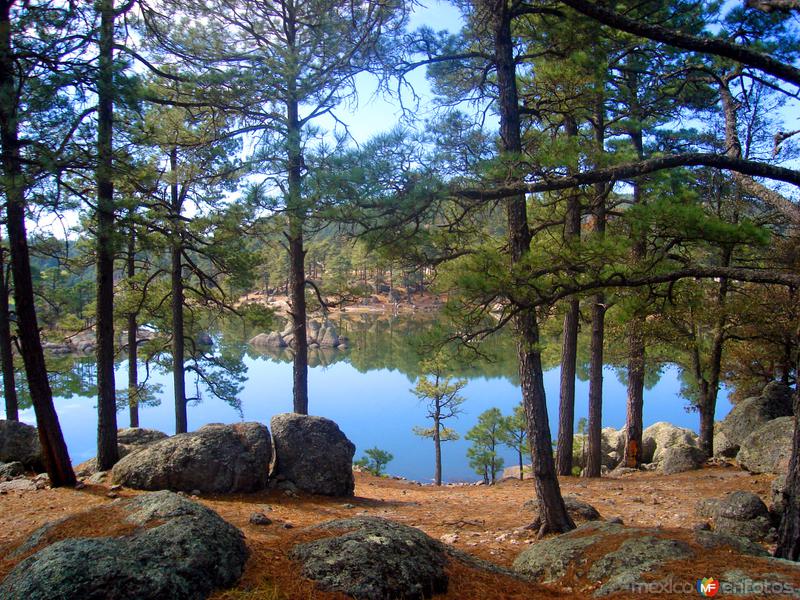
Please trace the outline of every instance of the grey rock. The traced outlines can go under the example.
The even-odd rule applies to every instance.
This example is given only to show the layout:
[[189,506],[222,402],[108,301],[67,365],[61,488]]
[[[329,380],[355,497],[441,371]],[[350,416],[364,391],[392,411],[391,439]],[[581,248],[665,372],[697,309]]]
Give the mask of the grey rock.
[[589,571],[589,578],[595,581],[599,580],[605,582],[595,591],[594,596],[603,596],[618,592],[631,590],[631,583],[641,580],[642,574],[659,569],[664,562],[689,557],[694,554],[690,546],[683,541],[659,538],[652,536],[645,535],[630,538],[624,541],[616,551],[607,554],[593,563]]
[[322,417],[285,413],[274,416],[271,420],[275,459],[272,475],[277,481],[288,481],[293,483],[298,489],[309,493],[336,496],[352,496],[354,488],[352,461],[355,451],[355,447],[334,422]]
[[341,592],[359,600],[405,599],[409,600],[427,598],[447,591],[448,579],[445,569],[447,560],[444,545],[415,528],[382,519],[367,517],[359,517],[326,523],[317,527],[335,534],[316,541],[295,546],[291,553],[292,558],[301,562],[303,575],[315,581],[322,590]]
[[120,460],[112,470],[112,480],[129,488],[153,490],[169,489],[190,492],[197,491],[209,493],[249,492],[265,488],[268,481],[268,470],[272,455],[269,432],[264,425],[257,423],[239,423],[231,425],[209,424],[194,432],[176,435],[157,442]]
[[0,462],[20,462],[28,469],[38,472],[44,471],[43,457],[38,437],[37,428],[18,421],[0,420]]
[[672,474],[699,469],[705,462],[707,458],[706,454],[701,450],[695,446],[691,446],[682,444],[678,444],[665,449],[662,455],[661,462],[661,469],[664,474]]
[[159,441],[168,437],[166,433],[154,429],[138,428],[124,428],[118,430],[117,437],[118,444],[129,446],[145,446],[155,442]]
[[770,515],[766,506],[758,495],[749,492],[743,491],[731,492],[725,499],[704,501],[698,505],[698,512],[713,519],[715,532],[758,541],[766,539],[771,535],[772,524]]
[[323,324],[317,335],[317,342],[321,348],[333,348],[339,345],[339,340],[338,333],[334,324],[326,320]]
[[792,401],[790,388],[778,382],[772,382],[764,388],[761,396],[746,398],[735,404],[725,419],[715,425],[714,444],[714,455],[732,458],[736,456],[744,439],[768,422],[777,418],[792,415]]
[[261,512],[256,512],[250,515],[249,522],[255,525],[264,526],[272,524],[272,520]]
[[520,554],[513,563],[514,570],[534,578],[543,583],[551,583],[565,576],[571,566],[581,567],[586,562],[584,558],[585,551],[597,541],[596,537],[590,536],[575,538],[569,538],[565,536],[558,536],[535,544]]
[[761,546],[746,538],[718,531],[714,532],[695,529],[695,541],[702,547],[712,550],[717,550],[724,547],[729,547],[742,554],[766,557],[770,554]]
[[258,334],[249,340],[250,344],[257,347],[272,348],[277,348],[286,347],[287,344],[279,332],[272,332],[268,334],[264,333]]
[[[125,501],[123,508],[130,513],[126,520],[141,527],[131,535],[116,538],[64,539],[44,548],[18,564],[0,585],[0,596],[5,600],[40,600],[65,599],[100,600],[110,598],[117,600],[198,600],[208,597],[213,589],[231,586],[241,576],[247,556],[247,550],[240,532],[209,509],[168,492],[157,492]],[[40,542],[44,536],[35,532],[32,537]]]
[[34,491],[39,489],[34,481],[26,478],[21,478],[3,482],[0,482],[0,492],[4,493],[13,492],[17,492]]
[[787,491],[786,482],[786,474],[784,473],[777,476],[771,483],[771,498],[772,502],[771,511],[774,515],[779,516],[783,514],[786,504],[786,495]]
[[740,465],[747,470],[754,473],[787,473],[791,452],[794,429],[794,417],[779,417],[765,423],[750,433],[742,442],[736,458]]
[[641,459],[642,463],[660,463],[667,448],[679,445],[697,446],[697,435],[689,429],[678,427],[667,422],[658,422],[644,429],[642,439],[642,455]]
[[0,463],[0,481],[11,479],[24,474],[25,469],[23,464],[17,460],[12,462],[4,463]]

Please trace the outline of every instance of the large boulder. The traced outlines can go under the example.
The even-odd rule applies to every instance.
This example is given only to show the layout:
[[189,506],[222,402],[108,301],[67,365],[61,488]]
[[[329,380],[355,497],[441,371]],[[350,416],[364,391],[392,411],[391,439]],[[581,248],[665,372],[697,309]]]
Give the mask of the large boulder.
[[44,466],[41,447],[39,443],[37,428],[18,421],[6,420],[0,420],[0,462],[21,462],[26,468],[39,472],[44,471]]
[[794,417],[779,417],[763,424],[744,438],[736,458],[740,465],[747,470],[754,473],[774,473],[778,474],[787,472],[791,453],[794,428]]
[[620,462],[624,453],[625,433],[623,429],[617,430],[612,427],[607,427],[602,429],[601,434],[601,463],[610,469],[615,468]]
[[264,425],[257,423],[238,423],[231,425],[209,424],[194,432],[180,434],[164,439],[121,459],[112,469],[112,479],[117,483],[136,489],[158,490],[162,489],[218,493],[255,491],[266,487],[268,480],[268,471],[272,456],[270,433]]
[[[44,547],[15,566],[0,585],[0,598],[7,600],[39,600],[64,599],[99,600],[109,598],[117,600],[199,600],[208,597],[215,588],[230,587],[241,576],[247,556],[247,550],[241,533],[210,509],[169,492],[155,492],[124,501],[119,507],[123,520],[133,533],[120,537],[71,538],[64,539],[64,535],[75,535],[70,530],[71,519],[48,525],[33,534],[23,549],[29,551]],[[100,510],[92,509],[98,516],[94,519],[104,525],[108,515]],[[73,519],[80,524],[80,517],[87,518],[85,514]],[[61,539],[46,545],[50,540]]]
[[291,553],[292,558],[301,562],[303,576],[315,581],[320,588],[326,591],[340,592],[359,600],[378,600],[394,598],[413,599],[428,598],[447,591],[448,577],[445,570],[447,559],[444,545],[416,528],[370,516],[329,522],[313,529],[331,532],[331,536],[295,546]]
[[767,507],[758,495],[745,491],[737,491],[731,493],[723,499],[717,502],[716,509],[713,514],[715,531],[722,533],[758,541],[765,539],[769,536],[772,525],[770,515]]
[[277,482],[288,481],[292,483],[299,489],[310,493],[334,496],[353,496],[354,482],[352,470],[352,462],[356,447],[341,431],[335,422],[323,417],[286,413],[274,416],[271,420],[271,425],[275,454],[272,476]]
[[321,348],[333,348],[339,346],[339,338],[338,333],[334,324],[327,320],[325,320],[322,325],[316,336],[317,342]]
[[[167,438],[167,434],[157,430],[141,428],[124,428],[119,430],[117,436],[119,457],[122,458],[130,454],[141,450],[154,443]],[[80,477],[89,477],[97,473],[97,463],[96,458],[92,458],[75,467],[76,474]]]
[[265,333],[258,334],[249,340],[250,345],[257,347],[268,348],[280,348],[288,346],[280,333],[272,331],[269,334]]
[[[632,528],[613,523],[591,522],[565,534],[534,544],[520,554],[514,562],[514,569],[541,582],[552,583],[571,576],[586,578],[594,584],[601,583],[594,593],[595,597],[621,591],[630,591],[630,584],[640,580],[644,573],[661,571],[664,562],[693,556],[694,552],[687,542],[664,538],[655,530]],[[588,551],[594,547],[606,549],[603,553]]]
[[644,429],[642,439],[642,463],[651,463],[660,464],[666,449],[678,445],[697,446],[697,435],[689,429],[679,427],[667,422],[658,422]]
[[767,422],[778,418],[792,415],[792,393],[789,387],[779,382],[771,382],[764,389],[761,396],[746,398],[735,404],[726,417],[715,425],[714,444],[714,455],[732,458],[736,456],[744,439]]
[[683,444],[679,444],[665,449],[660,462],[660,468],[664,474],[671,474],[698,469],[704,464],[707,458],[706,454],[698,447]]

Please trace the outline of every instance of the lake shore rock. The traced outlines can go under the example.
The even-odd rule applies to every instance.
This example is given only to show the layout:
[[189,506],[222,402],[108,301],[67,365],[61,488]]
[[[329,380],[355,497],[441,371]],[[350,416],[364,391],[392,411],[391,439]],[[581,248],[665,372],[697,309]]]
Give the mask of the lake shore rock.
[[10,463],[15,461],[23,464],[25,468],[38,472],[44,472],[44,466],[41,447],[39,443],[37,428],[19,421],[0,420],[0,462]]
[[[157,430],[142,428],[123,428],[118,431],[117,436],[119,457],[123,458],[128,455],[141,450],[154,443],[167,438],[167,434]],[[96,458],[92,458],[78,465],[75,469],[77,476],[85,478],[93,476],[97,473],[97,463]]]
[[278,485],[289,481],[298,489],[307,493],[335,496],[352,496],[354,488],[352,463],[355,452],[355,446],[345,435],[334,421],[322,417],[303,415],[292,413],[284,413],[273,416],[270,423],[274,447],[275,458],[271,476]]
[[[37,551],[19,563],[0,584],[0,596],[5,600],[49,600],[55,598],[111,598],[122,600],[205,599],[214,589],[232,586],[242,574],[247,556],[247,550],[241,533],[212,510],[170,492],[156,492],[120,502],[113,514],[129,528],[129,534],[121,537],[68,538],[70,517],[47,525],[34,533],[18,552]],[[110,513],[96,508],[72,518],[108,520]]]
[[789,387],[779,382],[771,382],[765,386],[760,396],[746,398],[736,403],[726,417],[721,421],[715,424],[714,441],[714,455],[731,458],[737,456],[743,440],[766,423],[778,418],[792,416],[792,393]]
[[112,469],[112,481],[136,489],[194,491],[217,493],[248,492],[264,489],[268,481],[268,470],[272,455],[270,435],[266,427],[258,423],[239,423],[231,425],[211,424],[202,427],[196,431],[173,436],[154,443],[121,459]]
[[670,423],[664,421],[655,423],[644,429],[642,436],[642,463],[646,464],[649,463],[659,465],[663,459],[665,451],[671,447],[680,445],[693,446],[697,447],[697,435],[692,431],[688,429],[676,426]]
[[373,600],[387,598],[422,599],[447,591],[448,579],[445,569],[447,558],[444,545],[416,528],[376,517],[360,517],[333,521],[316,526],[314,530],[330,532],[331,536],[297,545],[291,550],[291,557],[302,564],[302,575],[315,581],[322,590],[340,592],[359,600]]
[[743,468],[753,473],[768,473],[781,474],[787,472],[791,454],[794,429],[794,417],[788,416],[773,419],[758,427],[742,440],[736,459]]

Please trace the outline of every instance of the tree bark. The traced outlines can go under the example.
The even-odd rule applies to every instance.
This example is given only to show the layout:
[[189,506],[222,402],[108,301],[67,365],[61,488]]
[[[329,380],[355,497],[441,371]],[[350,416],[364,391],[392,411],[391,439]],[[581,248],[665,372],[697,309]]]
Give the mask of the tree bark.
[[[795,423],[792,444],[792,450],[788,470],[784,495],[784,508],[778,532],[778,541],[775,553],[775,557],[796,561],[800,560],[800,425],[800,382],[796,386],[793,408]],[[796,372],[800,374],[800,355],[798,355],[796,368]],[[796,333],[797,339],[800,343],[800,329]]]
[[6,251],[5,247],[0,247],[0,362],[2,366],[5,407],[5,416],[6,420],[18,421],[18,399],[16,390],[11,331],[9,302],[10,286],[9,278],[6,269]]
[[434,480],[436,486],[442,486],[442,473],[441,450],[441,423],[438,414],[438,406],[437,408],[437,413],[434,417],[434,424],[433,437],[435,449],[435,469]]
[[173,232],[173,240],[171,250],[171,292],[172,338],[171,350],[173,361],[173,380],[176,426],[176,433],[184,433],[188,431],[187,402],[185,388],[185,343],[184,320],[184,290],[182,256],[184,241],[181,221],[182,201],[177,178],[178,168],[177,148],[173,147],[170,152],[170,165],[173,179],[170,186],[171,202],[171,216]]
[[[598,292],[591,300],[591,322],[589,396],[587,438],[588,447],[585,476],[590,477],[600,477],[602,458],[601,448],[602,428],[603,375],[604,323],[606,309],[604,293]],[[604,236],[606,223],[605,184],[597,183],[595,189],[593,233],[599,237]],[[605,110],[603,100],[599,99],[595,108],[595,132],[596,152],[604,153],[605,125]]]
[[[139,427],[138,369],[137,361],[138,357],[137,346],[138,342],[137,335],[138,325],[136,312],[130,312],[127,317],[128,376],[128,400],[130,427],[135,428]],[[128,243],[127,270],[128,277],[132,279],[136,274],[135,261],[136,240],[135,231],[131,225]]]
[[98,7],[101,16],[99,63],[97,86],[98,87],[97,192],[96,286],[97,290],[96,327],[96,344],[98,404],[98,438],[97,461],[98,470],[104,471],[110,469],[118,459],[114,358],[114,296],[115,214],[113,180],[113,151],[112,147],[114,87],[113,76],[114,24],[114,0],[99,0]]
[[[627,368],[628,376],[625,435],[626,440],[621,464],[629,468],[639,468],[641,464],[645,367],[646,363],[644,336],[644,319],[638,310],[632,316],[628,329],[629,340],[628,349],[628,363]],[[631,100],[631,110],[634,122],[641,123],[644,119],[638,99],[639,87],[638,73],[634,68],[627,77]],[[631,255],[632,260],[637,263],[646,257],[646,232],[639,232],[635,237]],[[639,160],[644,158],[643,134],[641,127],[636,126],[628,132]],[[637,179],[633,184],[633,204],[638,205],[643,203],[641,184]]]
[[[287,209],[289,229],[288,233],[289,265],[289,299],[294,338],[293,381],[293,411],[299,414],[308,414],[308,363],[307,312],[305,292],[306,281],[305,266],[304,232],[305,212],[302,199],[302,176],[303,160],[301,140],[301,128],[296,77],[290,72],[288,78],[286,108],[287,106],[287,137],[288,189]],[[285,20],[287,39],[289,46],[294,48],[296,35],[296,16],[293,11],[293,6],[289,6],[289,13]]]
[[[524,408],[526,413],[532,460],[532,470],[542,523],[538,535],[568,531],[575,526],[566,510],[556,475],[543,381],[538,323],[535,308],[518,312],[513,321],[518,338],[518,361]],[[511,31],[511,11],[506,1],[500,3],[488,2],[487,11],[491,16],[494,33],[495,62],[499,99],[501,151],[509,158],[521,153],[520,116],[517,89],[513,42]],[[506,200],[509,246],[512,271],[530,250],[531,236],[528,224],[526,196],[522,193]]]
[[46,470],[54,487],[75,485],[76,480],[54,405],[45,362],[34,303],[34,292],[31,273],[25,221],[25,206],[24,179],[18,133],[19,129],[10,15],[11,1],[0,0],[0,146],[6,198],[7,223],[14,287],[18,335],[29,388],[38,426],[38,434]]
[[[559,424],[556,458],[557,458],[557,475],[568,476],[572,474],[574,431],[575,379],[576,375],[577,347],[579,323],[579,299],[571,298],[568,303],[563,326],[563,332],[560,379]],[[575,243],[580,241],[580,221],[581,217],[579,192],[576,188],[570,192],[567,198],[567,209],[565,217],[564,236],[565,243]],[[565,125],[568,136],[574,137],[578,135],[577,125],[573,118],[566,118]]]

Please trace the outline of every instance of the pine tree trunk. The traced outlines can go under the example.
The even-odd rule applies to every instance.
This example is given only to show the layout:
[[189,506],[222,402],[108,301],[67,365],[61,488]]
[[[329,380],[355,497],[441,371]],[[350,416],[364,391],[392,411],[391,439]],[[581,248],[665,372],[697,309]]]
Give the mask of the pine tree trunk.
[[[585,473],[586,477],[600,477],[602,458],[601,454],[603,383],[604,318],[606,310],[604,293],[597,293],[591,300],[591,325],[588,422],[587,435],[588,449]],[[605,204],[606,184],[596,184],[595,189],[593,234],[598,237],[605,236],[606,208]],[[596,151],[603,154],[605,129],[603,101],[599,100],[595,109],[595,131]]]
[[7,0],[0,0],[0,157],[3,171],[6,201],[7,223],[14,287],[18,336],[32,402],[36,417],[39,438],[45,467],[50,478],[51,485],[55,487],[75,485],[76,480],[54,405],[42,348],[34,302],[34,295],[25,222],[25,196],[17,118],[14,61],[11,39],[10,4]]
[[[573,529],[574,525],[566,510],[556,475],[543,381],[538,325],[535,310],[530,308],[520,311],[514,319],[515,330],[518,337],[518,351],[519,371],[532,457],[532,470],[542,523],[539,534],[558,533]],[[500,7],[490,1],[488,14],[492,15],[495,39],[495,62],[499,99],[501,150],[508,156],[518,155],[521,151],[520,116],[516,80],[510,8],[504,1]],[[528,226],[526,196],[522,194],[506,199],[509,246],[512,270],[530,250],[531,234]]]
[[172,339],[171,350],[173,361],[173,380],[176,428],[176,433],[184,433],[188,431],[188,422],[185,380],[185,358],[184,295],[182,253],[184,244],[181,220],[182,204],[181,196],[177,179],[178,165],[177,148],[173,148],[170,153],[170,166],[173,176],[171,184],[171,216],[173,232],[173,241],[171,249],[171,299]]
[[[568,301],[567,311],[564,318],[561,361],[559,415],[559,425],[556,456],[557,464],[557,473],[562,476],[572,475],[574,429],[575,386],[579,321],[579,299],[573,298]],[[563,236],[565,244],[574,244],[580,241],[580,227],[581,215],[579,191],[577,189],[569,191]],[[565,117],[566,134],[570,137],[578,136],[578,129],[575,120],[570,117]],[[571,167],[569,172],[573,173],[578,170]]]
[[591,324],[589,398],[587,441],[587,457],[585,471],[585,477],[600,477],[602,461],[601,443],[602,439],[602,411],[603,359],[605,299],[603,294],[596,294],[592,299]]
[[97,188],[96,284],[97,289],[96,312],[96,343],[98,402],[98,436],[97,467],[101,472],[109,469],[118,461],[114,358],[114,296],[115,214],[113,180],[113,152],[112,148],[114,83],[113,78],[114,10],[113,0],[99,0],[98,5],[101,19],[98,82]]
[[632,320],[628,329],[629,341],[628,367],[627,404],[626,424],[625,428],[626,440],[622,464],[629,468],[639,468],[641,464],[643,425],[643,397],[645,370],[645,347],[643,337],[641,332],[642,320],[636,315]]
[[13,421],[18,421],[18,399],[16,391],[10,319],[9,298],[10,290],[8,274],[6,270],[6,249],[0,246],[0,362],[2,366],[5,404],[5,419]]
[[[303,204],[301,187],[303,162],[301,139],[301,129],[295,77],[289,76],[287,103],[287,138],[288,190],[287,209],[289,224],[288,240],[290,265],[289,284],[289,299],[294,338],[293,381],[293,411],[299,414],[308,414],[308,360],[307,313],[305,291],[306,286],[304,236],[305,210]],[[293,13],[286,19],[287,39],[290,46],[295,45],[295,18]]]
[[[800,560],[800,422],[800,382],[796,386],[793,409],[795,422],[792,443],[792,450],[788,470],[784,495],[784,509],[778,531],[778,541],[775,553],[775,557],[796,561]],[[800,373],[800,356],[797,357],[796,373]],[[796,338],[800,341],[800,330]]]
[[434,428],[433,432],[434,434],[435,458],[435,469],[434,480],[436,486],[442,486],[442,473],[441,450],[441,431],[440,433],[441,423],[437,415],[434,418]]
[[[127,324],[128,372],[128,400],[130,427],[135,428],[139,427],[138,369],[137,335],[138,325],[136,312],[128,313]],[[128,244],[127,273],[128,277],[132,279],[135,275],[135,230],[131,227]]]
[[[637,313],[632,316],[628,329],[629,342],[628,349],[628,374],[626,423],[625,428],[626,440],[621,464],[629,468],[639,468],[641,464],[643,426],[643,411],[646,350],[643,337],[644,319]],[[638,100],[638,71],[632,70],[628,74],[629,88],[631,92],[631,111],[636,120],[642,120]],[[641,261],[646,255],[646,234],[642,232],[635,235],[631,256],[634,261]],[[643,135],[641,128],[635,126],[629,133],[639,160],[644,158]],[[641,184],[637,179],[633,184],[633,205],[639,205],[643,203]]]

